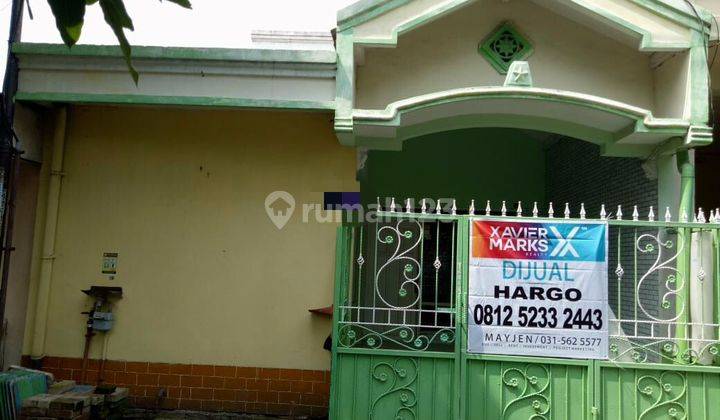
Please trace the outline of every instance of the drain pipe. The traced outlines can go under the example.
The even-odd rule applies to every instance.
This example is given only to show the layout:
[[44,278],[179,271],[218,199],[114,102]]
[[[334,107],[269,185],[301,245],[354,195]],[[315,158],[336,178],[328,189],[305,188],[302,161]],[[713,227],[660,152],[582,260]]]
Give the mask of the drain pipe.
[[64,146],[66,134],[67,114],[67,107],[63,106],[57,109],[53,137],[50,177],[46,207],[44,234],[36,302],[31,354],[32,359],[40,359],[44,357],[49,301],[52,278],[53,265],[55,256],[55,244],[60,195],[63,172],[63,164]]
[[[682,252],[677,256],[676,269],[683,280],[683,286],[676,298],[676,315],[677,325],[675,333],[678,350],[678,363],[686,363],[686,357],[690,348],[690,333],[688,324],[690,320],[690,307],[691,303],[689,282],[691,278],[691,253],[692,229],[686,228],[678,228],[678,246],[682,246]],[[686,216],[688,222],[693,220],[695,211],[694,204],[695,182],[695,168],[689,150],[677,151],[676,157],[678,170],[681,176],[679,220]]]

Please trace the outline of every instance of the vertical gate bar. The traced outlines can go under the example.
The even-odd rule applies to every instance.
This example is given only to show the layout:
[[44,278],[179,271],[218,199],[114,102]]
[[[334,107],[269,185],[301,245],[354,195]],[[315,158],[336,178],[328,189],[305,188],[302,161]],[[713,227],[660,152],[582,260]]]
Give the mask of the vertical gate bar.
[[[436,367],[438,359],[433,357],[432,362],[432,381],[433,387],[437,387],[438,383],[437,382]],[[432,396],[431,403],[431,418],[437,418],[435,414],[436,410],[436,406],[437,392],[434,392]]]
[[[552,413],[552,399],[551,401],[552,396],[553,370],[554,366],[553,365],[549,365],[548,367],[547,365],[548,373],[548,388],[550,391],[548,397],[548,413]],[[566,378],[568,371],[567,366],[565,366],[566,370]]]
[[362,288],[362,283],[364,280],[362,275],[363,259],[363,246],[364,230],[365,224],[361,222],[360,226],[359,243],[358,250],[359,248],[358,265],[358,274],[357,297],[357,322],[361,321],[361,309],[363,299],[361,294]]
[[342,306],[339,320],[340,322],[345,321],[352,321],[352,310],[346,307],[351,306],[354,292],[354,286],[353,282],[357,281],[355,275],[353,258],[355,254],[356,248],[357,228],[353,226],[349,227],[347,259],[346,264],[347,279],[344,286],[343,298],[341,301],[341,306]]
[[703,373],[700,373],[702,379],[703,399],[702,397],[703,405],[703,416],[705,420],[709,419],[708,418],[708,414],[707,393],[707,389],[708,391],[706,380],[706,375],[703,371]]
[[469,276],[469,250],[470,232],[469,227],[472,219],[468,217],[460,217],[458,221],[458,235],[456,239],[458,247],[458,258],[456,270],[456,306],[454,314],[455,318],[455,351],[454,370],[455,374],[454,387],[454,419],[459,420],[467,419],[467,380],[466,339],[466,324],[467,280]]
[[621,375],[622,371],[621,369],[615,369],[617,373],[618,381],[618,408],[619,406],[618,414],[618,420],[622,420],[623,406],[623,398],[622,385],[622,379]]
[[[570,385],[570,381],[569,374],[568,370],[566,368],[565,384],[566,394],[571,389]],[[571,419],[570,414],[571,414],[570,409],[570,404],[566,404],[565,406],[566,410],[566,419],[569,420]]]
[[[618,272],[617,275],[616,286],[617,284],[617,311],[618,309],[617,317],[620,321],[618,322],[619,334],[622,330],[622,324],[621,320],[623,319],[622,312],[622,307],[621,300],[622,302],[621,289],[621,279],[622,275]],[[618,225],[617,244],[617,263],[618,271],[620,270],[622,266],[621,263],[621,247],[622,227]]]
[[373,278],[373,287],[372,294],[373,298],[372,315],[372,322],[375,323],[376,319],[376,303],[378,287],[377,269],[378,253],[378,236],[379,230],[380,220],[375,221],[375,235],[373,240],[374,248],[374,256],[373,261],[374,265]]
[[[640,408],[638,404],[638,396],[639,398],[638,392],[633,393],[634,397],[635,417],[636,418],[638,418],[640,413]],[[633,369],[634,378],[633,383],[636,384],[638,383],[638,373],[637,369]]]
[[690,228],[678,228],[678,233],[682,239],[682,249],[677,261],[678,277],[682,279],[682,287],[677,295],[675,308],[677,321],[677,325],[675,335],[678,347],[677,363],[683,363],[682,357],[688,350],[688,325],[690,305],[689,293],[691,262],[691,246],[692,232]]
[[[592,385],[590,374],[592,363],[591,359],[586,366],[585,364],[585,368],[581,375],[581,379],[584,383],[585,387],[583,394],[583,406],[580,412],[587,413],[592,413],[593,401],[592,388],[591,383]],[[566,364],[566,371],[569,375],[569,369]]]
[[[452,236],[451,234],[452,241],[451,260],[450,258],[451,264],[450,293],[450,309],[448,310],[453,310],[455,302],[454,297],[454,291],[455,289],[454,284],[456,280],[456,276],[457,274],[455,260],[456,262],[456,231],[457,223],[455,220],[452,224]],[[454,325],[453,321],[450,325]]]
[[633,278],[634,276],[633,285],[633,311],[634,329],[634,333],[635,337],[639,337],[638,330],[638,308],[640,296],[639,297],[638,282],[638,251],[637,242],[638,238],[637,227],[634,228],[633,247],[633,259],[634,271]]
[[599,361],[595,360],[591,360],[591,368],[590,372],[591,376],[590,380],[592,384],[592,389],[594,405],[595,409],[594,412],[595,414],[594,419],[602,418],[602,409],[603,407],[601,395],[602,392],[601,371],[602,368]]
[[345,271],[344,263],[346,260],[346,241],[348,226],[341,226],[336,229],[335,270],[334,293],[334,311],[332,322],[331,377],[331,394],[329,411],[331,418],[338,419],[338,403],[337,399],[338,393],[338,379],[339,377],[337,344],[339,340],[339,309],[341,300],[342,284],[344,280],[343,275]]
[[442,264],[437,262],[440,262],[439,255],[440,222],[438,220],[436,231],[436,245],[435,254],[436,258],[435,263],[436,264],[435,269],[434,295],[434,304],[433,308],[434,316],[434,326],[438,326],[438,292],[439,274],[439,270]]
[[[720,338],[720,229],[714,228],[713,232],[715,248],[715,267],[713,280],[714,282],[713,284],[715,296],[715,314],[714,321],[718,326],[718,338]],[[716,223],[720,223],[720,219],[720,215],[716,214],[716,218],[719,219]]]
[[[367,381],[368,393],[369,398],[367,402],[368,406],[367,412],[372,414],[373,400],[373,391],[372,387],[373,383],[372,379]],[[370,375],[372,378],[372,373],[375,361],[375,355],[370,353],[369,359]],[[335,420],[341,420],[340,418]],[[371,418],[372,420],[372,415]]]
[[[358,355],[353,355],[352,360],[353,358],[353,389],[352,391],[355,395],[358,388]],[[357,412],[356,405],[357,398],[352,398],[352,412],[354,417]]]
[[[705,310],[704,287],[703,282],[704,281],[700,280],[700,301],[701,305],[700,318],[700,325],[699,325],[701,333],[700,336],[701,342],[701,346],[704,346],[705,334],[705,325],[707,324],[707,320],[705,318]],[[698,229],[699,238],[698,251],[698,255],[700,270],[704,270],[703,254],[704,244],[704,233],[703,229]],[[692,329],[692,324],[692,318],[691,321],[690,319]]]
[[418,316],[418,320],[415,324],[422,325],[422,313],[423,291],[424,263],[424,233],[425,223],[424,219],[421,219],[420,230],[420,258],[419,269],[420,273],[419,282],[419,289],[418,310],[419,308]]

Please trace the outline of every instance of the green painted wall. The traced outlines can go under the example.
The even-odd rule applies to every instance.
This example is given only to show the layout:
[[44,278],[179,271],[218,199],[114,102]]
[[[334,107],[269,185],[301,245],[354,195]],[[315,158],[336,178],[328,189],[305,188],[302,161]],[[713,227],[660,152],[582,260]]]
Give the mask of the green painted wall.
[[521,200],[525,203],[544,202],[545,198],[546,163],[544,150],[545,146],[537,133],[513,129],[480,128],[444,132],[405,141],[403,151],[369,151],[365,168],[360,174],[362,200],[365,204],[374,203],[377,197],[396,197],[399,201],[408,198],[456,198],[458,209],[466,209],[471,199],[475,199],[478,207],[485,208],[485,200],[491,200],[497,208],[504,199],[513,210],[516,202]]

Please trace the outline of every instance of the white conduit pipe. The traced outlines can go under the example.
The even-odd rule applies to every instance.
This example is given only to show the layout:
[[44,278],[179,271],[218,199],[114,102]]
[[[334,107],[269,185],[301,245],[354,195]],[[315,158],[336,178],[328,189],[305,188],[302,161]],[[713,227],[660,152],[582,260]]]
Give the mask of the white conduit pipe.
[[46,218],[40,266],[40,274],[37,292],[31,356],[36,359],[44,356],[49,302],[52,278],[53,265],[55,256],[55,244],[60,196],[61,191],[64,148],[66,134],[67,110],[64,106],[57,110],[54,128],[50,174],[50,180],[48,190]]

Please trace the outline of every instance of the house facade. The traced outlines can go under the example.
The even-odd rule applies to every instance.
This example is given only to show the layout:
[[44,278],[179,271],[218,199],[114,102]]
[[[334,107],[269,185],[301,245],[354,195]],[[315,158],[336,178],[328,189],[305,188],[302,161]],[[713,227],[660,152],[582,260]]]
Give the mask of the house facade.
[[[712,0],[364,0],[341,10],[329,48],[304,43],[253,49],[132,48],[140,83],[133,84],[117,47],[18,43],[12,47],[20,65],[15,128],[23,148],[8,299],[6,359],[51,371],[58,378],[127,385],[139,407],[359,418],[589,418],[594,417],[665,418],[669,407],[689,418],[713,418],[707,408],[720,401],[715,343],[718,331],[717,298],[696,317],[687,308],[702,295],[716,296],[719,278],[717,225],[720,221],[719,149],[713,139],[719,66],[714,66],[719,8]],[[607,290],[616,326],[609,336],[628,341],[627,347],[607,342],[611,354],[605,362],[514,356],[472,356],[467,349],[467,244],[475,215],[610,220]],[[652,229],[658,246],[672,242],[686,244],[666,266],[716,287],[691,291],[690,281],[675,289],[654,277],[652,286],[637,285],[659,266],[641,252],[644,229]],[[122,298],[112,301],[113,327],[86,340],[86,322],[93,300],[81,292],[93,286],[122,287]],[[383,233],[420,238],[409,268],[402,262],[389,273],[391,285],[378,287],[379,272],[395,258]],[[400,214],[417,221],[417,230],[403,230],[393,219]],[[425,278],[434,279],[433,302],[422,299]],[[638,351],[670,343],[674,356]],[[636,389],[640,403],[608,396]],[[412,304],[382,298],[389,289]],[[672,324],[663,336],[651,325]],[[654,384],[664,389],[655,403]],[[687,331],[699,324],[703,337]]]

